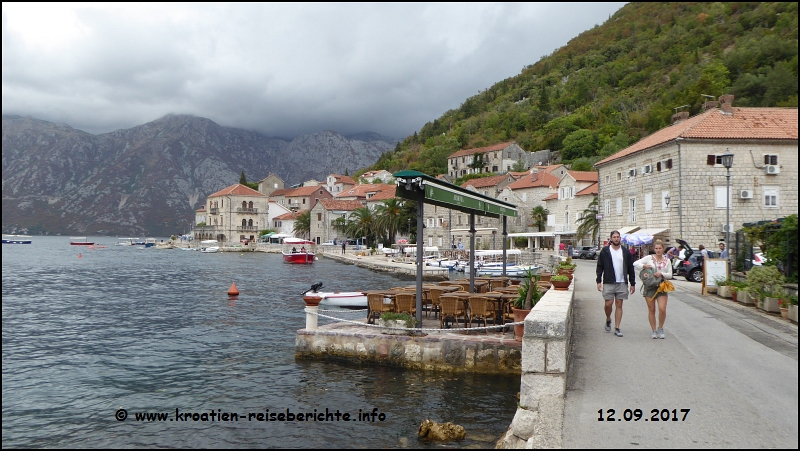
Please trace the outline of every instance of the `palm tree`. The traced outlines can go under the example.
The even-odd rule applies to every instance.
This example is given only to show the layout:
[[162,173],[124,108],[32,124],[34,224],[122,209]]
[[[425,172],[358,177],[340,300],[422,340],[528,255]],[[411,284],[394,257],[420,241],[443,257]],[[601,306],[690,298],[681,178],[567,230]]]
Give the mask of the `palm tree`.
[[597,211],[599,203],[597,196],[592,201],[582,213],[582,217],[578,219],[579,226],[577,230],[577,236],[581,241],[585,235],[592,235],[592,244],[596,243],[599,233],[599,221],[597,218]]
[[346,216],[341,216],[331,221],[331,225],[334,231],[340,232],[343,236],[347,234],[346,226],[347,226]]
[[539,232],[542,232],[547,222],[547,218],[549,211],[545,207],[541,206],[537,206],[532,209],[531,213],[531,217],[533,226],[537,228]]
[[348,230],[348,235],[358,237],[368,237],[374,234],[375,226],[375,216],[371,210],[367,207],[362,207],[355,210],[349,215]]
[[310,223],[311,215],[310,210],[299,214],[300,215],[295,216],[295,221],[293,231],[296,235],[300,235],[301,237],[310,238]]
[[384,201],[375,208],[376,226],[376,231],[382,235],[387,232],[390,243],[394,244],[397,231],[402,227],[403,217],[403,207],[404,201],[397,198],[391,198]]

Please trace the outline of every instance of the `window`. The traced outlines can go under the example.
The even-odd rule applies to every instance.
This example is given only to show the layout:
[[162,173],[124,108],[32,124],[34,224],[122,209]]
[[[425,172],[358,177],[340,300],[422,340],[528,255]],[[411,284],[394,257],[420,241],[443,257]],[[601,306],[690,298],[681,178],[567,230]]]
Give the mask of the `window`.
[[764,208],[777,208],[779,205],[779,190],[777,186],[763,186],[764,198]]
[[616,198],[616,213],[617,215],[621,215],[623,214],[622,209],[622,199],[620,198]]
[[275,189],[278,189],[278,185],[279,184],[275,183],[273,185]]
[[774,154],[764,154],[764,164],[767,165],[778,165],[778,155]]
[[650,213],[652,210],[652,193],[646,193],[645,196],[645,213]]
[[607,175],[605,177],[605,183],[608,184],[610,183],[610,177],[611,176]]
[[605,200],[604,202],[605,206],[605,210],[604,208],[605,214],[610,214],[611,212],[611,205],[610,200]]
[[522,199],[523,201],[527,201],[527,193],[522,193]]
[[621,172],[617,172],[617,180],[620,181],[622,180],[622,174]]
[[565,225],[569,225],[570,223],[570,219],[569,221],[570,215],[569,211],[565,212]]
[[726,209],[731,199],[729,195],[726,200],[726,194],[728,191],[726,186],[715,186],[715,208],[720,209]]
[[438,245],[440,248],[443,244],[443,239],[444,238],[440,237],[438,239]]
[[636,198],[629,198],[630,213],[630,217],[629,218],[631,223],[635,223],[636,221]]
[[317,213],[317,221],[322,221],[322,213]]
[[661,194],[661,201],[662,211],[666,211],[670,208],[667,202],[667,198],[669,197],[669,191],[662,191]]
[[547,216],[547,226],[551,227],[555,225],[555,215],[551,214],[550,214],[548,215]]
[[306,203],[306,199],[304,197],[302,200],[303,205],[304,204]]

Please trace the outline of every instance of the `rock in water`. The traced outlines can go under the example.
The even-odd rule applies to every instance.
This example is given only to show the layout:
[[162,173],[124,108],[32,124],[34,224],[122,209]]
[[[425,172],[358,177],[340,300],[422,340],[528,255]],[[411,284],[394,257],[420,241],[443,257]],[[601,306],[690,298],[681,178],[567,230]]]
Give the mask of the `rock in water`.
[[419,437],[424,437],[430,440],[439,441],[464,440],[465,436],[465,429],[459,425],[455,425],[450,422],[440,424],[426,418],[419,427]]

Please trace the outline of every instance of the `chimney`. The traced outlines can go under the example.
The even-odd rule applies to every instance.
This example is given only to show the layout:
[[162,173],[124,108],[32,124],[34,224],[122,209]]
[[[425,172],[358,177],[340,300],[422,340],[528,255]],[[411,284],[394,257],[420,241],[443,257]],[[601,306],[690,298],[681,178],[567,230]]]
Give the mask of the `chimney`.
[[686,120],[689,116],[689,112],[687,111],[683,111],[673,114],[672,119],[672,121],[673,125],[682,121]]
[[735,96],[730,94],[726,94],[719,97],[720,109],[724,115],[725,114],[729,115],[733,114],[732,105]]

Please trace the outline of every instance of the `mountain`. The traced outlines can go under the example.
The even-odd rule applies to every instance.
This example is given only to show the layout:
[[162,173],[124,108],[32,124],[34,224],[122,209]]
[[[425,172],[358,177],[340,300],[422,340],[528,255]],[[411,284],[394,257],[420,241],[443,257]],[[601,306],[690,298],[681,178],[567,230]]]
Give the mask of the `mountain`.
[[164,236],[187,230],[196,210],[208,195],[238,181],[243,170],[250,181],[258,181],[272,172],[283,178],[287,186],[310,179],[322,180],[331,172],[341,173],[373,164],[382,153],[393,148],[395,143],[374,140],[368,142],[346,138],[336,132],[328,131],[303,135],[289,142],[245,130],[221,126],[208,119],[185,115],[170,115],[136,127],[98,135],[93,135],[62,124],[56,124],[30,117],[2,116],[2,148],[3,232],[24,230],[28,233],[107,234]]
[[715,99],[723,94],[734,94],[734,106],[796,107],[798,100],[798,25],[797,2],[773,2],[627,3],[604,23],[575,37],[565,46],[523,68],[520,74],[503,80],[467,99],[460,106],[427,123],[417,132],[401,141],[394,151],[385,153],[371,169],[414,169],[434,175],[447,172],[447,156],[460,149],[481,147],[513,140],[527,151],[552,150],[566,163],[583,157],[590,164],[669,124],[677,109],[698,114],[709,96]]

